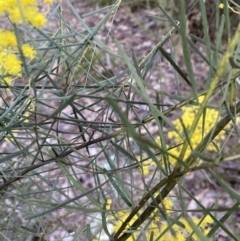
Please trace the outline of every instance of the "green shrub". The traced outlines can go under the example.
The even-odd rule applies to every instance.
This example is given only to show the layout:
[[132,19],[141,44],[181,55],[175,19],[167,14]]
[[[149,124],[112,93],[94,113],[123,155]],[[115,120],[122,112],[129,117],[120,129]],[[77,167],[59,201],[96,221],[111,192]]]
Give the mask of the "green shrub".
[[[58,3],[45,7],[47,12],[42,15],[36,1],[7,1],[0,4],[0,13],[7,16],[12,25],[12,30],[0,30],[1,102],[0,112],[1,170],[1,223],[0,228],[1,240],[118,240],[217,240],[218,230],[222,229],[231,240],[240,240],[235,227],[228,227],[239,205],[239,195],[218,172],[222,164],[229,163],[233,165],[239,157],[239,133],[238,126],[240,107],[237,94],[239,68],[238,64],[240,25],[232,29],[229,14],[232,10],[225,0],[223,10],[219,9],[217,1],[215,20],[219,27],[214,39],[210,40],[205,3],[201,0],[199,4],[203,29],[203,38],[188,36],[185,1],[178,1],[178,10],[160,8],[164,17],[152,16],[156,21],[167,21],[171,26],[167,34],[159,36],[159,41],[146,56],[138,59],[133,51],[127,54],[117,39],[111,47],[101,37],[100,31],[119,8],[121,1],[111,2],[102,1],[97,4],[114,4],[81,16],[69,1],[65,2],[84,31],[76,30],[75,25],[67,22],[63,13],[66,6]],[[233,202],[227,207],[219,207],[218,197],[208,206],[204,206],[199,197],[186,187],[189,183],[188,178],[196,172],[204,174],[209,188],[217,183]],[[182,62],[175,61],[174,47],[170,41],[172,34],[177,31],[181,37]],[[195,71],[198,66],[192,57],[199,58],[209,75],[199,80]],[[94,16],[101,13],[104,17],[94,26],[88,27],[83,16]],[[224,42],[223,33],[227,34],[228,44],[224,51],[222,46]],[[203,184],[196,178],[191,180],[191,186]],[[194,201],[196,208],[188,210],[188,201]],[[153,1],[140,1],[150,6]],[[139,6],[139,2],[131,1],[131,5]],[[106,65],[109,60],[112,64],[112,70]],[[221,211],[226,212],[219,217]],[[50,4],[51,0],[43,3]]]

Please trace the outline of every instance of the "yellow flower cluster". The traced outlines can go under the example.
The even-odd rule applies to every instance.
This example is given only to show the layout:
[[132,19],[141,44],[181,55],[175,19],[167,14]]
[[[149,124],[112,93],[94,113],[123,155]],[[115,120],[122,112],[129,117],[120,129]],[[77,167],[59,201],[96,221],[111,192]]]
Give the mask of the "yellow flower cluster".
[[[159,240],[162,241],[185,241],[188,236],[193,232],[193,228],[185,218],[181,218],[178,220],[183,226],[183,227],[176,224],[172,225],[172,230],[174,231],[175,235],[172,234],[168,228],[169,228],[169,224],[165,223],[161,225],[160,229],[160,233],[164,233]],[[203,220],[201,223],[201,219],[196,218],[192,218],[193,223],[200,228],[206,237],[209,232],[211,228],[211,227],[214,222],[210,215],[205,216]],[[191,240],[196,241],[200,240],[197,235],[194,232]],[[169,230],[166,232],[164,231]]]
[[[185,153],[184,159],[191,154],[191,148],[193,149],[197,147],[197,146],[205,136],[216,124],[219,118],[219,112],[215,109],[207,108],[203,115],[199,118],[198,124],[190,140],[190,144],[188,148]],[[173,124],[181,135],[181,137],[177,132],[173,131],[168,132],[168,138],[174,141],[175,144],[181,144],[187,138],[186,133],[191,126],[199,109],[199,106],[186,106],[182,108],[183,113],[181,119],[176,119]],[[211,143],[207,146],[207,151],[215,151],[216,147],[220,147],[220,141],[225,138],[225,132],[221,131],[217,137],[214,140],[216,146]],[[176,160],[173,156],[177,157],[181,151],[183,145],[180,145],[170,150],[169,151],[169,159],[172,164],[175,164]],[[202,103],[204,96],[199,97],[199,102]]]
[[17,57],[16,55],[11,53],[7,53],[7,51],[4,51],[0,52],[0,67],[5,70],[4,72],[11,75],[17,75],[21,70],[21,62]]
[[[169,224],[161,220],[157,213],[157,209],[151,217],[152,220],[146,231],[145,229],[146,240],[150,240],[150,239],[153,234],[153,240],[158,239],[156,240],[163,241],[181,241],[185,240],[192,234],[193,230],[191,226],[185,218],[178,219],[178,222],[182,224],[180,227],[178,224]],[[128,218],[129,212],[119,211],[114,214],[109,216],[109,222],[113,224],[112,229],[111,227],[110,233],[116,233],[126,219]],[[201,229],[204,235],[208,234],[214,221],[210,215],[206,215],[203,219],[196,218],[192,218],[193,223]],[[163,203],[164,211],[165,209],[166,214],[171,215],[173,207],[173,203],[171,199],[166,198]],[[126,240],[131,241],[136,240],[138,235],[140,235],[140,231],[136,231]],[[136,214],[125,229],[127,229],[139,218]],[[198,237],[194,232],[191,238],[195,241],[199,241]],[[103,241],[101,238],[99,239],[95,239],[93,240]],[[171,225],[171,228],[168,226]],[[109,206],[107,210],[109,210]],[[117,221],[116,219],[117,216]]]
[[[16,24],[19,24],[28,22],[33,26],[37,28],[42,27],[45,25],[46,21],[44,14],[40,13],[38,9],[38,1],[36,0],[0,0],[0,16],[7,15],[12,22]],[[46,3],[50,3],[51,5],[52,1],[47,0],[49,1],[45,1]]]
[[[22,62],[21,61],[17,56],[18,53],[16,36],[15,36],[14,32],[13,32],[6,30],[0,29],[0,65],[1,75],[20,76]],[[35,55],[36,51],[28,44],[23,44],[21,47],[24,56],[30,59],[33,59]],[[9,85],[11,81],[9,83],[8,79],[12,80],[9,78],[4,78],[4,79]]]
[[[174,131],[168,131],[168,138],[173,141],[176,147],[171,148],[167,145],[168,151],[168,156],[171,168],[175,165],[180,152],[182,148],[182,144],[186,138],[186,133],[192,124],[194,120],[195,116],[199,109],[199,106],[186,106],[182,108],[182,114],[181,119],[177,119],[173,121],[173,124],[181,135]],[[217,122],[219,118],[219,112],[215,109],[207,108],[204,114],[204,116],[202,115],[194,132],[190,141],[190,144],[185,152],[184,159],[188,157],[191,153],[193,149],[197,147],[197,146],[209,131],[214,127]],[[140,165],[140,168],[144,176],[149,174],[149,170],[151,166],[156,167],[156,163],[151,159],[141,162],[139,162],[145,159],[143,157],[141,160],[139,156],[137,159]],[[225,139],[225,132],[221,131],[218,136],[214,140],[214,144],[210,142],[206,149],[209,151],[216,151],[216,147],[220,147],[220,141]],[[158,136],[155,141],[161,147],[161,140],[159,136]],[[204,96],[199,97],[199,102],[202,103]],[[162,161],[162,166],[165,167],[164,163]]]
[[106,204],[106,210],[110,210],[111,208],[112,203],[112,199],[107,199]]
[[140,163],[139,166],[140,169],[143,175],[145,176],[149,174],[149,167],[152,166],[157,166],[154,164],[156,163],[151,160],[152,159],[147,160],[143,160],[146,158],[142,158],[142,161],[140,157],[141,156],[137,157],[138,162]]
[[[19,58],[18,46],[20,47],[24,56],[27,58],[32,59],[35,57],[36,52],[30,45],[26,43],[22,44],[17,42],[17,39],[14,32],[8,30],[0,29],[0,74],[1,78],[6,84],[10,85],[12,81],[12,77],[17,76],[21,76],[21,70],[22,62]],[[6,16],[15,24],[29,23],[33,26],[37,28],[44,26],[46,22],[46,18],[44,14],[39,12],[38,7],[38,0],[0,0],[0,16]],[[52,0],[45,0],[44,3],[47,4],[52,4]]]

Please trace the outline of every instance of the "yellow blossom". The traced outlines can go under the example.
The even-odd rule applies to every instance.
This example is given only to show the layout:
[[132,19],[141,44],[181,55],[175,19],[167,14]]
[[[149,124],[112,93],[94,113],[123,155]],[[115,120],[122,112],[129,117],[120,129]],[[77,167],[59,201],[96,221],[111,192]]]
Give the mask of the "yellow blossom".
[[[163,200],[163,204],[160,205],[161,208],[164,209],[165,213],[169,215],[170,214],[172,213],[173,206],[173,202],[170,198],[166,198]],[[160,222],[161,220],[159,215],[157,215],[158,211],[158,209],[155,209],[151,215],[151,217],[154,221],[155,222]],[[153,195],[156,196],[158,195]]]
[[6,58],[3,65],[5,70],[7,74],[18,76],[20,74],[21,70],[21,61],[15,56],[17,55],[12,54],[8,54],[7,53]]
[[8,15],[11,21],[16,24],[20,24],[24,22],[23,15],[22,15],[20,10],[18,6],[15,6],[15,7],[8,9]]
[[24,123],[29,123],[30,112],[25,112],[27,113],[24,113],[23,117],[20,119],[23,120]]
[[222,2],[220,5],[219,3],[219,8],[222,9],[224,8],[224,4]]
[[4,79],[3,77],[3,81],[8,85],[11,85],[13,80],[11,80],[13,79],[9,77],[5,77]]
[[26,16],[26,18],[31,25],[36,28],[43,27],[46,23],[47,20],[46,19],[44,15],[40,13],[37,13],[33,14]]
[[[190,144],[185,154],[184,158],[190,155],[192,150],[191,147],[194,149],[201,141],[204,137],[214,126],[217,122],[219,118],[219,112],[215,109],[207,108],[204,114],[200,118],[197,126],[190,140]],[[184,130],[188,130],[191,126],[194,120],[196,114],[200,106],[186,106],[182,108],[183,113],[181,117],[181,122],[179,118],[172,122],[180,134],[174,131],[168,131],[168,138],[174,141],[175,144],[179,144],[183,143],[186,138],[186,134]],[[179,146],[170,150],[169,153],[171,154],[169,157],[171,163],[175,163],[176,159],[170,156],[172,155],[177,157],[181,151],[182,145]],[[225,133],[223,131],[214,139],[216,146],[220,147],[220,140],[224,138]],[[215,151],[216,147],[211,143],[207,146],[207,150],[211,151]],[[198,98],[200,103],[203,101],[204,97],[202,96]]]
[[172,211],[173,205],[173,201],[169,198],[165,198],[163,201],[163,205],[162,205],[165,209],[167,214],[170,214]]
[[1,51],[0,54],[0,66],[1,70],[5,61],[5,56],[6,58],[7,52],[5,51]]
[[[152,214],[150,218],[151,222],[150,222],[145,230],[145,235],[147,240],[150,240],[150,238],[153,234],[153,240],[157,239],[157,237],[159,241],[185,241],[192,233],[191,240],[196,241],[200,241],[197,235],[194,233],[192,228],[184,217],[178,218],[178,222],[182,224],[181,226],[178,224],[165,222],[158,214],[158,208]],[[110,233],[114,233],[118,231],[118,230],[129,215],[129,211],[117,211],[114,215],[110,215],[108,221],[113,225],[109,231]],[[203,219],[193,217],[192,219],[193,223],[201,229],[204,235],[208,234],[211,228],[211,227],[214,222],[210,215],[206,215]],[[163,205],[161,205],[161,208],[165,207],[166,214],[169,215],[173,214],[172,211],[173,205],[173,201],[169,198],[165,198],[163,201]],[[126,241],[132,241],[137,239],[140,234],[139,230],[134,230],[131,235]],[[138,215],[135,215],[128,224],[125,231],[138,219]],[[111,206],[112,200],[108,199],[106,203]],[[98,241],[103,241],[102,239]]]
[[17,42],[15,34],[13,31],[11,31],[0,29],[0,48],[3,49],[7,48],[8,47],[15,47],[17,46]]
[[[152,166],[156,166],[155,162],[153,161],[151,160],[153,159],[143,160],[146,158],[142,158],[142,160],[139,155],[137,158],[137,159],[139,163],[139,167],[142,172],[143,175],[145,176],[149,174],[149,168]],[[140,161],[145,160],[142,162]]]
[[106,210],[110,210],[111,208],[112,203],[112,199],[107,199],[106,204]]
[[[44,26],[46,22],[46,18],[45,18],[44,14],[40,13],[38,7],[38,2],[35,0],[20,0],[22,1],[16,0],[9,0],[4,3],[2,2],[4,1],[0,1],[0,13],[1,15],[6,14],[14,24],[21,24],[27,21],[33,26],[37,28]],[[51,0],[46,0],[46,3],[51,4]]]
[[207,235],[211,229],[211,227],[214,222],[214,221],[210,215],[206,215],[203,220],[201,224],[200,223],[200,227],[205,235]]
[[33,59],[36,53],[36,51],[28,44],[23,44],[22,46],[22,50],[25,57],[27,57],[31,59]]
[[169,229],[168,229],[169,227],[167,223],[164,223],[163,225],[162,223],[159,234],[164,233],[159,240],[162,241],[182,241],[186,240],[186,238],[182,233],[180,229],[179,229],[177,225],[174,225],[171,227],[175,234],[175,236],[171,233]]
[[11,133],[12,134],[7,134],[4,139],[6,142],[14,142],[14,138],[17,134],[18,131],[16,131],[12,130]]
[[[8,53],[5,49],[4,51],[0,51],[0,67],[1,75],[8,75],[17,76],[21,76],[21,66],[22,62],[18,59],[16,55],[12,53]],[[7,78],[6,80],[8,80]]]
[[21,2],[22,6],[33,5],[35,5],[36,7],[37,3],[37,0],[22,0]]
[[[163,223],[161,226],[161,228],[160,232],[165,234],[158,240],[163,241],[173,241],[186,240],[193,231],[192,227],[189,225],[188,221],[184,218],[180,218],[178,221],[183,224],[184,228],[176,224],[173,224],[172,227],[171,227],[175,234],[175,236],[170,232],[170,228],[169,230],[167,230],[169,226],[168,225],[167,223]],[[204,235],[207,235],[209,232],[211,227],[209,226],[212,225],[214,223],[212,218],[208,215],[204,218],[204,219],[200,225],[200,223],[201,219],[197,218],[192,218],[192,220],[195,225],[200,227]],[[193,241],[200,241],[198,237],[195,233],[193,233],[192,238]]]
[[[237,14],[240,14],[240,12],[235,10],[234,8],[229,5],[228,0],[227,2],[227,7],[233,12]],[[219,8],[222,9],[224,8],[224,4],[222,2],[220,5],[219,3]]]
[[[111,222],[115,222],[113,229],[114,230],[111,230],[113,233],[118,231],[118,230],[121,226],[123,223],[127,218],[129,214],[128,212],[127,212],[120,211],[116,212],[115,216],[110,215],[110,220]],[[138,216],[136,215],[135,215],[128,224],[126,228],[126,230],[137,220]],[[137,232],[133,232],[133,234],[126,240],[129,241],[134,241],[137,236]],[[114,218],[117,217],[117,220]]]
[[4,13],[5,9],[5,5],[4,1],[0,1],[0,16],[1,16],[5,15],[5,11]]
[[53,0],[44,0],[44,4],[47,4],[52,5],[53,4]]

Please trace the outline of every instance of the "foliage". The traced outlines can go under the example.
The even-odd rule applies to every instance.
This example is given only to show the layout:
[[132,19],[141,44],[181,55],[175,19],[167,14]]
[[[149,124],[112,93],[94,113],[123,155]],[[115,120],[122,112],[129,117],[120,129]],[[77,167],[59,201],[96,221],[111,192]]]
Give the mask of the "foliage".
[[[12,25],[12,30],[1,29],[0,34],[1,98],[0,116],[1,166],[1,224],[0,232],[2,240],[114,240],[118,241],[131,240],[216,240],[220,228],[233,240],[239,240],[234,228],[228,226],[228,220],[238,208],[240,200],[239,195],[216,171],[215,167],[238,159],[239,144],[234,142],[234,137],[239,139],[238,116],[240,105],[236,92],[239,80],[238,64],[240,24],[232,36],[229,14],[231,7],[226,0],[221,5],[224,16],[216,5],[216,21],[219,26],[214,45],[210,43],[205,4],[203,0],[198,2],[201,11],[204,39],[191,36],[197,43],[193,43],[187,33],[186,13],[184,1],[179,1],[179,20],[174,19],[160,6],[161,11],[165,17],[151,16],[157,21],[167,21],[172,25],[167,34],[163,35],[149,53],[141,58],[125,51],[117,39],[113,49],[108,45],[106,39],[101,38],[101,30],[107,28],[107,22],[112,21],[121,4],[120,0],[114,2],[114,4],[80,16],[70,1],[65,1],[81,29],[77,29],[64,18],[64,6],[59,2],[47,7],[47,12],[42,13],[38,7],[38,2],[33,0],[0,1],[0,13],[7,16]],[[206,182],[218,182],[233,201],[233,205],[225,209],[225,215],[218,217],[218,200],[210,207],[205,207],[184,185],[185,177],[198,171],[208,176]],[[191,61],[192,52],[202,60],[209,70],[208,78],[199,83],[194,71],[194,61]],[[177,31],[180,35],[182,41],[183,65],[177,62],[170,40],[172,34]],[[171,65],[175,80],[172,81],[161,75],[162,61]],[[86,17],[103,16],[96,26],[88,26]],[[187,210],[187,200],[193,200],[199,207],[195,210]],[[228,44],[226,50],[222,49],[222,36],[225,31],[228,35]],[[113,62],[115,68],[109,71],[107,61]],[[154,133],[150,127],[153,122],[158,132]],[[229,69],[223,80],[222,77],[227,64]],[[52,4],[52,1],[45,0],[42,4]]]

